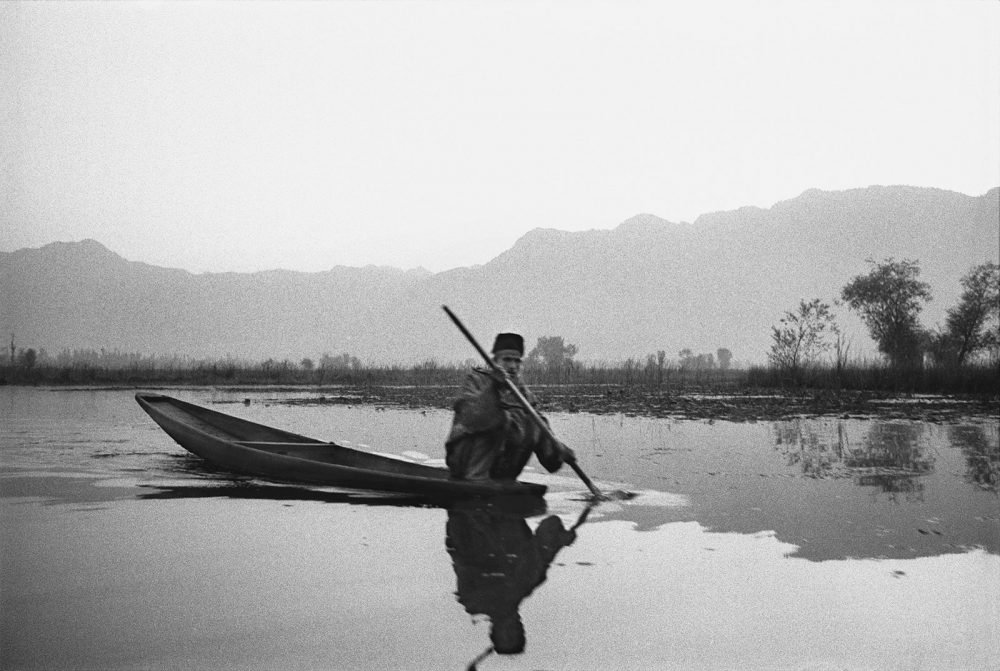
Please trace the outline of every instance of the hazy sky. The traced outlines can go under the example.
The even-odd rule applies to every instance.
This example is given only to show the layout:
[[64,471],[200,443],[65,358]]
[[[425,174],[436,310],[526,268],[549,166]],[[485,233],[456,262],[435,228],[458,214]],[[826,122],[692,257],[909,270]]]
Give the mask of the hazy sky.
[[841,189],[880,184],[934,186],[977,196],[1000,183],[1000,2],[986,1],[742,2],[519,2],[129,3],[0,3],[0,251],[93,237],[129,259],[195,271],[322,270],[338,265],[423,266],[434,271],[486,262],[536,226],[575,230],[613,227],[636,213],[649,212],[672,221],[693,221],[699,214],[749,205],[768,207],[810,188]]

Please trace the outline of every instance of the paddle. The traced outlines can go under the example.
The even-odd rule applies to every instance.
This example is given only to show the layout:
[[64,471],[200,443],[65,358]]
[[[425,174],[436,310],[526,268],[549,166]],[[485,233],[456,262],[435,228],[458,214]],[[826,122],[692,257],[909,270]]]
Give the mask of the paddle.
[[[543,432],[554,442],[559,443],[549,426],[531,405],[525,396],[517,387],[504,369],[497,364],[485,351],[456,315],[446,306],[441,306],[456,326],[475,348],[490,368],[501,374],[506,386],[510,390]],[[593,497],[598,500],[611,500],[611,497],[604,494],[598,489],[582,470],[574,458],[566,461],[572,468],[591,492]]]

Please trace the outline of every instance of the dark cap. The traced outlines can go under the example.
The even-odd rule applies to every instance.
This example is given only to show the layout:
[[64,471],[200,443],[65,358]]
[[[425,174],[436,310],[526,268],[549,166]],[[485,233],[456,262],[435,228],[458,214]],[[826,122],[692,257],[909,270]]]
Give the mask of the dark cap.
[[491,352],[495,353],[502,350],[515,350],[523,355],[524,351],[524,342],[521,335],[514,333],[501,333],[496,336]]

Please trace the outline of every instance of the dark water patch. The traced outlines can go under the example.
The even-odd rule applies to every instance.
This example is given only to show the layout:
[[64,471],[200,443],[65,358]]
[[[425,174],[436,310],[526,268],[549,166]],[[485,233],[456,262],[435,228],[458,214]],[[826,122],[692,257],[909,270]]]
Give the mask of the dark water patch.
[[274,484],[250,480],[243,482],[219,483],[207,485],[146,483],[138,486],[143,491],[137,498],[144,500],[199,499],[215,499],[248,500],[282,502],[311,502],[395,508],[437,508],[442,509],[465,508],[470,506],[522,517],[530,517],[544,514],[547,510],[545,498],[530,496],[505,496],[469,501],[430,496],[322,487],[324,488]]
[[90,458],[99,459],[126,457],[158,457],[175,458],[182,455],[178,455],[175,453],[160,451],[128,451],[124,452],[102,452],[89,455]]
[[0,481],[0,498],[6,499],[15,498],[34,497],[46,499],[45,505],[52,505],[94,503],[133,499],[139,491],[135,486],[127,483],[117,483],[113,486],[108,485],[109,481],[92,474],[66,473],[50,474],[5,475]]
[[[677,521],[695,521],[714,531],[747,534],[772,532],[782,541],[796,546],[792,556],[821,561],[852,557],[905,558],[964,552],[975,547],[1000,555],[1000,527],[996,520],[1000,506],[994,486],[1000,439],[996,422],[973,421],[948,427],[905,420],[798,419],[753,425],[725,422],[710,424],[615,417],[593,420],[591,431],[577,429],[574,444],[597,478],[611,476],[634,487],[650,487],[684,495],[690,500],[689,508],[657,510],[631,507],[612,514],[645,530]],[[570,420],[556,417],[556,427],[566,433]],[[588,457],[580,446],[589,444],[596,448]],[[918,528],[941,532],[920,534]]]
[[93,445],[99,443],[104,443],[108,441],[95,441],[90,437],[81,436],[80,438],[72,438],[58,437],[43,441],[39,444],[55,445],[68,446],[66,447],[81,445]]
[[296,398],[283,400],[282,403],[289,405],[311,406],[318,405],[355,405],[361,403],[378,403],[381,399],[375,395],[367,395],[357,394],[345,395],[330,396],[322,395],[306,398]]
[[137,497],[143,500],[197,499],[224,498],[238,500],[288,501],[306,501],[326,503],[341,503],[376,506],[401,507],[426,507],[435,505],[434,500],[422,497],[364,492],[336,491],[303,487],[266,484],[248,481],[243,482],[196,485],[192,484],[172,485],[144,484],[139,487],[145,491]]

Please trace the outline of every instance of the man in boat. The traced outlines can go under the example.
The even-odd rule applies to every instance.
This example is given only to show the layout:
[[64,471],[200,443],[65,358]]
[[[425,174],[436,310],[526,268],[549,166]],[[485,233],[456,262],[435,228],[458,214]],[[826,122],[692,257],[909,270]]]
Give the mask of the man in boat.
[[[459,396],[455,402],[453,424],[446,441],[446,462],[452,477],[462,479],[516,479],[533,453],[549,472],[557,471],[562,464],[575,458],[573,451],[558,441],[554,441],[535,422],[508,387],[502,374],[490,368],[474,368],[465,379]],[[536,400],[520,379],[524,345],[522,336],[514,333],[501,333],[496,336],[492,350],[492,359],[507,375],[533,406]]]

